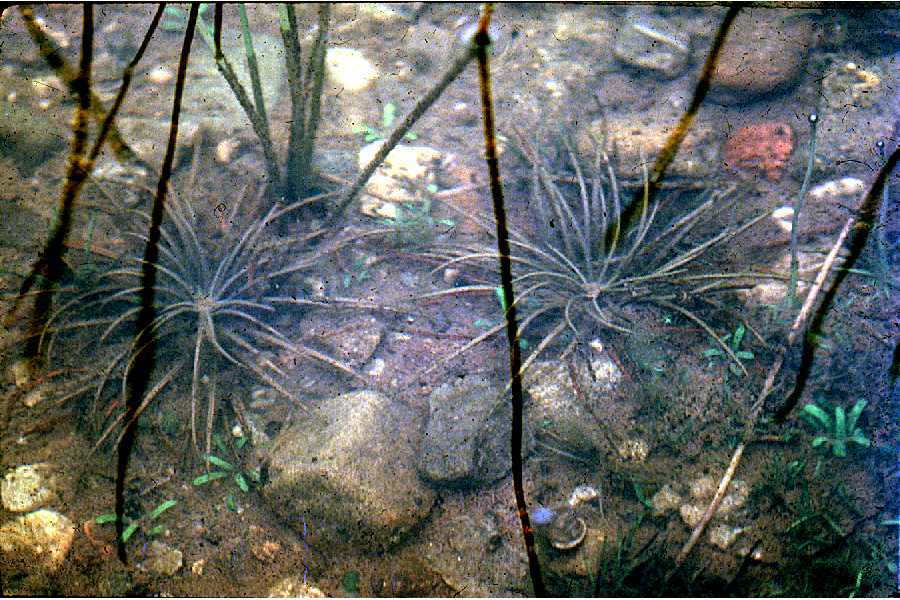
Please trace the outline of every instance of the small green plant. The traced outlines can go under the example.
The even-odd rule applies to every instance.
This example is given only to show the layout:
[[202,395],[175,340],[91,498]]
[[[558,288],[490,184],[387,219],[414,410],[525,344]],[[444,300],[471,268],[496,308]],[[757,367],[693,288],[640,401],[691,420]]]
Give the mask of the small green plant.
[[[126,525],[122,533],[122,541],[126,542],[141,528],[143,528],[147,537],[153,537],[162,533],[165,529],[165,525],[161,523],[153,524],[161,515],[173,507],[178,504],[177,500],[170,499],[161,503],[157,506],[149,513],[139,518],[133,518],[126,515],[122,517]],[[96,517],[94,522],[100,525],[116,522],[116,513],[106,513]]]
[[863,447],[869,447],[871,444],[857,425],[858,420],[867,404],[866,400],[859,400],[847,414],[843,407],[839,406],[835,408],[833,417],[815,403],[804,405],[801,416],[821,433],[812,440],[812,447],[831,446],[834,457],[846,457],[848,444],[853,443]]
[[[386,133],[390,130],[396,119],[396,105],[391,102],[388,102],[383,105],[381,128],[379,129],[366,124],[362,125],[354,125],[352,129],[352,133],[358,135],[364,135],[364,141],[368,143],[387,138]],[[413,132],[408,132],[404,135],[404,139],[411,141],[418,139],[418,135]]]
[[[741,323],[737,325],[733,334],[728,334],[721,338],[722,343],[727,343],[737,358],[743,360],[753,360],[754,354],[750,351],[740,349],[746,334],[746,327]],[[714,359],[720,357],[726,357],[726,353],[720,348],[711,347],[703,352],[703,356],[710,359],[710,367]],[[731,373],[737,376],[741,376],[742,372],[737,364],[730,362],[728,366]]]
[[[192,484],[197,487],[208,485],[215,480],[227,478],[231,479],[242,493],[249,493],[251,483],[256,484],[260,483],[260,474],[258,470],[241,470],[234,463],[213,454],[209,454],[204,457],[208,464],[217,470],[209,470],[193,479]],[[245,436],[240,436],[234,443],[235,451],[231,452],[235,458],[235,462],[239,461],[237,454],[247,443],[249,439]],[[223,456],[230,453],[218,433],[212,437],[216,447]],[[225,499],[225,505],[232,513],[238,511],[234,493],[230,492]]]

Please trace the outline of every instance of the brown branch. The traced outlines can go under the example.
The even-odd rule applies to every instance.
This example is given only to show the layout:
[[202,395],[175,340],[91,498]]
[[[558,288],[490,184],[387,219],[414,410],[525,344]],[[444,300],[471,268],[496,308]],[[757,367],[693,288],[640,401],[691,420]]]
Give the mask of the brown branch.
[[534,542],[534,533],[530,524],[523,484],[522,448],[524,395],[522,383],[522,362],[513,286],[509,238],[496,144],[494,114],[488,54],[491,41],[488,29],[492,12],[492,4],[485,3],[474,42],[474,47],[478,60],[485,147],[485,156],[491,185],[502,285],[506,307],[506,328],[509,351],[512,402],[511,457],[515,499],[527,554],[530,574],[535,595],[541,597],[546,595]]
[[155,299],[156,267],[159,256],[159,241],[168,182],[171,177],[176,147],[181,106],[190,52],[198,17],[199,4],[195,3],[191,5],[177,72],[169,134],[153,205],[142,266],[141,289],[141,305],[137,320],[136,334],[132,347],[135,351],[134,368],[127,374],[126,426],[118,445],[118,457],[115,496],[116,528],[118,557],[125,565],[127,558],[122,534],[124,529],[124,488],[130,456],[136,434],[136,423],[133,419],[145,394],[154,365],[156,344],[155,334],[150,327],[155,318]]
[[[60,279],[64,269],[62,258],[65,252],[65,243],[71,228],[72,214],[78,194],[89,172],[84,159],[88,135],[88,116],[90,104],[90,86],[93,44],[93,8],[87,3],[84,8],[80,65],[78,75],[74,78],[73,85],[79,100],[73,120],[73,133],[68,170],[53,232],[40,256],[22,285],[19,294],[20,299],[37,282],[40,274],[40,288],[42,292],[50,292]],[[42,293],[36,297],[34,308],[30,321],[25,353],[28,358],[34,359],[38,357],[40,349],[40,333],[44,327],[52,307],[53,293]]]

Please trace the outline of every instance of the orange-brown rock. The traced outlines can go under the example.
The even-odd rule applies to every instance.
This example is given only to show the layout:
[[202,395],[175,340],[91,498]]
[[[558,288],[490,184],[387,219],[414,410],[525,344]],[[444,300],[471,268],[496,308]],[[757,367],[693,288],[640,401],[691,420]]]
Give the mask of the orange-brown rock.
[[794,135],[789,125],[781,122],[757,122],[743,127],[729,137],[726,143],[724,162],[727,167],[737,170],[752,170],[764,173],[770,181],[778,181],[794,147]]

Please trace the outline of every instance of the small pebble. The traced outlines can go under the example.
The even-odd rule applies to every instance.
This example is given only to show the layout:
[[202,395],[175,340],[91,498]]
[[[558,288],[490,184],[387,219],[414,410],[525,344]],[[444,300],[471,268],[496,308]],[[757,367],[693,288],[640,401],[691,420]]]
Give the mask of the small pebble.
[[153,83],[159,85],[163,85],[169,83],[174,78],[174,74],[169,69],[161,65],[156,67],[147,74],[147,78]]

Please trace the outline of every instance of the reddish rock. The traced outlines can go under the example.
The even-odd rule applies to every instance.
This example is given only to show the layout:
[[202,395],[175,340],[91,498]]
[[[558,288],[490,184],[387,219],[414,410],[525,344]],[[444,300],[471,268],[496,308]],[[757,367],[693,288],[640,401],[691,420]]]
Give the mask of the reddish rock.
[[769,181],[779,181],[782,171],[794,148],[794,135],[789,125],[781,122],[757,122],[743,127],[729,137],[726,143],[724,163],[726,167],[738,170],[752,170],[765,173]]

